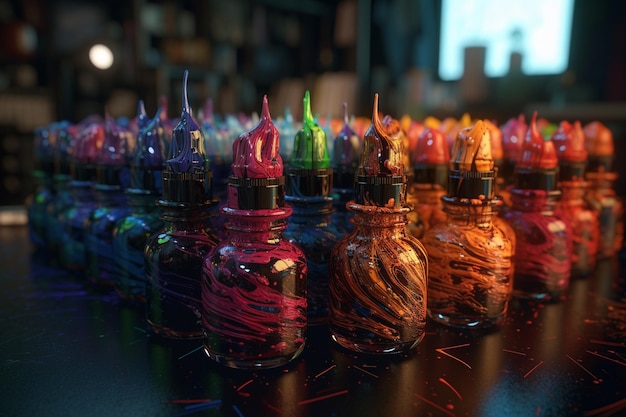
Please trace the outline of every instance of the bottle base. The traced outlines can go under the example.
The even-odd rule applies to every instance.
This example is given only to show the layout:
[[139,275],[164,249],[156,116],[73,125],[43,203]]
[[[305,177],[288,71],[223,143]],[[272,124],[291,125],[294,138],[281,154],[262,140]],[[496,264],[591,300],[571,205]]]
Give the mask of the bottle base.
[[556,302],[560,300],[564,297],[564,291],[556,291],[552,292],[548,291],[531,291],[519,290],[515,289],[512,294],[514,298],[526,300],[532,300],[550,302]]
[[424,335],[423,333],[417,340],[413,341],[393,343],[376,343],[358,342],[337,334],[331,334],[331,339],[342,347],[355,352],[380,355],[390,355],[406,353],[416,346],[423,339]]
[[497,325],[505,315],[493,318],[478,317],[458,316],[452,316],[439,313],[435,313],[431,311],[428,311],[428,316],[432,321],[452,327],[463,328],[488,328]]
[[158,325],[151,321],[152,320],[147,319],[147,323],[152,333],[157,336],[167,339],[200,339],[204,336],[201,330],[195,331],[179,331],[166,327]]
[[290,356],[285,356],[266,358],[242,358],[225,355],[221,353],[213,352],[205,346],[204,351],[207,356],[208,357],[215,362],[230,368],[246,370],[263,369],[269,369],[284,366],[300,356],[300,355],[304,349],[304,344]]

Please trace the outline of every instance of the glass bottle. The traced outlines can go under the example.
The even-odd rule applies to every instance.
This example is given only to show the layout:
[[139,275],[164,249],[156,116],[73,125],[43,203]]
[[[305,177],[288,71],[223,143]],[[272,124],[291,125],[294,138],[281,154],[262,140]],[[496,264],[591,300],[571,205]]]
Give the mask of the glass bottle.
[[347,204],[353,215],[354,230],[339,241],[331,251],[329,293],[329,326],[332,339],[341,346],[354,351],[375,354],[390,354],[406,352],[418,344],[424,336],[426,320],[427,282],[428,266],[425,249],[419,241],[407,232],[407,215],[412,209],[405,204],[406,192],[406,179],[404,175],[403,147],[401,129],[396,121],[383,126],[378,113],[378,95],[375,94],[371,125],[364,136],[364,143],[356,178],[355,199]]
[[63,232],[63,227],[59,220],[59,214],[64,210],[72,206],[73,203],[69,189],[69,185],[71,178],[68,150],[72,145],[73,138],[69,130],[70,124],[66,121],[62,121],[53,124],[49,134],[52,135],[51,141],[53,141],[54,169],[53,181],[54,197],[46,207],[45,233],[48,253],[58,256],[58,249],[61,243]]
[[173,129],[170,157],[162,174],[162,197],[157,203],[161,210],[164,227],[149,238],[144,251],[146,290],[146,319],[153,332],[161,337],[175,339],[193,339],[202,337],[201,310],[201,284],[202,264],[205,257],[217,244],[218,239],[210,229],[208,223],[212,201],[212,176],[204,148],[204,140],[200,128],[192,116],[188,101],[187,89],[188,71],[185,69],[183,83],[183,109],[180,121]]
[[334,147],[332,160],[333,176],[332,188],[333,194],[333,212],[331,216],[331,221],[335,228],[345,234],[353,230],[353,226],[350,220],[352,213],[345,205],[354,198],[355,173],[358,166],[361,147],[361,140],[351,127],[348,115],[347,103],[343,102],[344,118],[344,126],[334,139],[333,146]]
[[140,101],[138,115],[138,134],[137,145],[131,166],[130,187],[126,191],[130,213],[116,224],[113,233],[113,249],[117,274],[115,282],[117,291],[122,299],[131,303],[136,302],[145,303],[145,263],[143,257],[145,247],[148,240],[153,234],[162,229],[163,223],[156,203],[162,192],[162,175],[164,156],[164,141],[160,119],[160,108],[152,120],[148,119],[144,106],[143,101]]
[[424,235],[423,242],[428,252],[429,266],[428,309],[430,318],[447,325],[462,327],[487,327],[498,323],[506,314],[509,300],[512,292],[513,276],[512,244],[506,232],[501,229],[495,220],[497,213],[495,204],[482,205],[460,204],[444,196],[444,210],[447,215],[447,222],[436,225]]
[[515,231],[517,239],[515,262],[514,295],[523,298],[555,299],[562,295],[568,289],[571,272],[570,257],[569,234],[566,226],[560,217],[556,216],[554,211],[561,194],[558,190],[525,189],[515,188],[511,190],[512,208],[505,214],[505,218]]
[[598,215],[599,229],[599,243],[597,256],[598,260],[612,257],[622,249],[624,237],[624,205],[622,199],[616,193],[613,185],[617,178],[616,172],[606,172],[604,173],[587,173],[587,179],[591,183],[586,195],[586,199],[596,211]]
[[516,238],[514,293],[517,297],[554,300],[562,295],[569,287],[571,268],[570,260],[571,256],[570,233],[562,219],[555,214],[555,209],[561,193],[557,188],[558,161],[554,144],[550,139],[542,137],[537,128],[535,113],[524,141],[519,162],[515,168],[513,188],[511,192],[512,208],[505,214],[505,218],[514,230]]
[[436,225],[426,232],[422,241],[427,250],[429,263],[428,308],[429,318],[446,325],[458,327],[489,327],[497,324],[505,317],[513,288],[513,259],[515,245],[497,220],[497,210],[502,201],[494,198],[496,172],[491,154],[490,133],[489,128],[481,119],[473,125],[459,131],[451,153],[447,194],[443,199],[444,210],[447,215],[447,221]]
[[146,313],[147,321],[153,332],[165,338],[179,339],[202,338],[201,315],[200,281],[202,272],[202,262],[211,249],[217,245],[217,237],[212,234],[208,228],[209,213],[205,205],[175,202],[163,199],[158,201],[164,227],[150,238],[145,248],[146,296]]
[[588,157],[588,164],[586,169],[585,176],[590,185],[587,191],[586,199],[598,214],[599,224],[599,235],[598,260],[612,257],[622,249],[624,236],[624,205],[622,200],[615,191],[614,185],[619,175],[613,169],[615,151],[612,131],[599,121],[593,121],[584,126],[583,130]]
[[303,126],[295,136],[293,150],[286,178],[286,190],[285,201],[294,210],[284,234],[285,239],[297,245],[303,250],[307,264],[307,315],[309,324],[318,324],[326,322],[328,315],[328,291],[329,261],[331,249],[345,233],[338,229],[330,220],[333,209],[332,187],[333,181],[333,169],[330,165],[325,131],[316,123],[311,112],[310,94],[307,89],[303,101]]
[[440,130],[432,128],[425,128],[419,137],[411,158],[413,164],[414,180],[408,191],[407,200],[413,209],[408,216],[408,228],[410,233],[420,240],[426,231],[435,225],[446,220],[446,215],[443,210],[443,204],[441,199],[446,193],[446,187],[448,179],[448,171],[449,151],[446,137]]
[[39,127],[34,130],[34,147],[35,149],[33,161],[34,167],[33,174],[34,192],[29,198],[26,204],[27,208],[28,226],[30,241],[39,249],[45,249],[47,245],[46,230],[46,206],[52,202],[54,198],[54,191],[52,181],[52,177],[54,170],[54,165],[52,151],[52,144],[49,139],[49,126],[44,127]]
[[598,212],[584,199],[590,184],[585,179],[585,169],[587,164],[588,154],[585,143],[585,137],[580,122],[576,121],[572,124],[563,120],[552,136],[559,164],[559,179],[557,185],[562,193],[555,209],[555,214],[565,222],[570,234],[571,252],[571,277],[587,276],[595,269],[599,240],[599,229]]
[[87,119],[77,126],[75,144],[71,153],[70,163],[72,175],[72,179],[70,183],[70,194],[72,198],[73,204],[62,211],[59,218],[63,228],[63,234],[59,248],[59,258],[62,265],[68,270],[78,272],[84,272],[86,265],[86,254],[85,250],[84,227],[85,223],[97,207],[94,189],[96,181],[96,156],[101,148],[104,138],[104,125],[99,118],[93,117]]
[[[282,160],[279,153],[279,134],[270,117],[267,98],[264,96],[262,116],[256,127],[238,137],[233,146],[234,161],[232,167],[233,175],[229,178],[228,205],[222,209],[226,217],[227,238],[205,258],[202,279],[202,295],[204,339],[205,352],[209,358],[228,367],[247,369],[269,368],[284,365],[299,356],[306,344],[307,316],[307,265],[302,249],[284,238],[283,234],[292,211],[284,202],[284,181]],[[250,153],[250,149],[257,149],[260,153]]]
[[90,215],[84,224],[84,236],[86,261],[85,274],[88,280],[95,285],[104,289],[113,289],[115,285],[117,274],[113,249],[113,231],[117,223],[123,218],[129,214],[130,210],[125,192],[129,185],[130,176],[129,171],[129,160],[136,138],[129,130],[119,125],[108,115],[105,121],[105,138],[101,150],[96,170],[97,181],[94,188],[97,207]]

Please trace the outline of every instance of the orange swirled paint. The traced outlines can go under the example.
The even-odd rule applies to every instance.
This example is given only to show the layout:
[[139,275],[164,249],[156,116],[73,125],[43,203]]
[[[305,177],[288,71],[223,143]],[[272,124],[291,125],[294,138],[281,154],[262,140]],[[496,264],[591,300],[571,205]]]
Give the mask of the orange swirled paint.
[[387,354],[404,352],[414,347],[423,338],[426,324],[427,258],[422,244],[408,233],[406,226],[409,207],[405,205],[406,180],[403,171],[401,132],[392,122],[386,129],[378,117],[378,94],[374,100],[372,123],[366,134],[357,174],[357,182],[354,200],[347,203],[347,208],[353,212],[354,230],[345,236],[336,244],[331,253],[329,291],[329,325],[332,338],[340,345],[353,351],[380,354]]
[[447,193],[443,198],[444,210],[447,215],[447,221],[436,225],[426,232],[422,240],[428,254],[429,268],[428,299],[428,312],[431,319],[446,325],[461,327],[484,327],[496,324],[505,316],[512,290],[514,242],[508,236],[507,230],[497,218],[497,206],[502,202],[494,198],[494,184],[496,176],[491,148],[491,136],[489,126],[479,119],[474,125],[460,130],[453,145],[449,162],[448,186]]

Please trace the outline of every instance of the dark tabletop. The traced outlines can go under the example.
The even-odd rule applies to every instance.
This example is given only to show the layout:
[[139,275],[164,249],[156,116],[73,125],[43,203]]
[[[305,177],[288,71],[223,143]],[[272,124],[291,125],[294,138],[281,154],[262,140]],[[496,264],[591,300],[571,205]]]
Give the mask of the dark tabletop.
[[626,415],[626,253],[600,262],[593,276],[573,280],[566,299],[553,303],[513,300],[506,320],[499,328],[488,331],[462,331],[429,323],[425,338],[411,354],[396,356],[365,356],[342,350],[330,340],[326,326],[310,327],[307,346],[302,356],[287,368],[255,372],[230,370],[211,363],[202,352],[201,341],[162,341],[148,335],[140,308],[123,305],[115,294],[93,289],[79,278],[53,266],[54,262],[30,246],[26,226],[1,226],[0,231],[0,417],[9,416],[293,416],[609,416]]

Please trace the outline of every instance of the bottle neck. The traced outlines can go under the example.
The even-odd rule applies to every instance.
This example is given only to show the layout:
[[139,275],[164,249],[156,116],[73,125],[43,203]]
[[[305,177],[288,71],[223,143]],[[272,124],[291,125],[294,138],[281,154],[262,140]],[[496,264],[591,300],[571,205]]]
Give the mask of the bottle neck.
[[552,214],[555,207],[561,196],[561,191],[557,190],[552,191],[538,190],[529,190],[513,189],[511,192],[511,200],[513,209],[525,212],[540,212],[546,214]]
[[140,190],[129,189],[127,192],[128,204],[131,208],[133,213],[137,214],[141,213],[154,212],[157,208],[156,203],[159,197],[149,192],[140,192]]
[[409,196],[413,198],[409,199],[411,200],[415,199],[417,204],[437,205],[441,205],[441,198],[446,195],[446,189],[438,184],[418,184],[414,183],[411,187],[410,191]]
[[398,207],[383,207],[364,205],[352,201],[347,204],[348,209],[353,213],[353,223],[356,228],[364,228],[384,230],[385,229],[404,233],[408,222],[407,215],[412,209],[406,206]]
[[560,188],[562,193],[561,198],[561,204],[578,205],[584,204],[584,197],[589,187],[589,183],[586,181],[580,180],[578,181],[565,181],[558,184]]
[[117,207],[122,206],[127,204],[127,196],[120,187],[116,186],[106,186],[101,184],[97,184],[94,189],[96,199],[98,203],[104,206],[113,207]]
[[253,210],[242,210],[225,207],[221,211],[228,217],[225,225],[231,241],[244,244],[259,243],[278,244],[282,238],[282,234],[288,224],[288,220],[292,213],[291,207],[283,207],[275,209]]
[[453,198],[443,197],[443,210],[447,213],[448,222],[458,225],[486,228],[491,227],[495,216],[497,215],[497,207],[501,201],[493,200],[482,203],[476,204],[469,202],[460,202]]
[[176,230],[204,230],[207,228],[208,220],[210,214],[208,205],[195,205],[178,203],[174,203],[164,200],[158,200],[156,204],[161,210],[161,219],[171,227]]
[[293,210],[293,213],[289,221],[293,223],[301,224],[313,227],[328,224],[331,222],[331,215],[333,211],[333,201],[329,198],[324,199],[317,199],[309,202],[297,201],[289,201],[289,204]]

